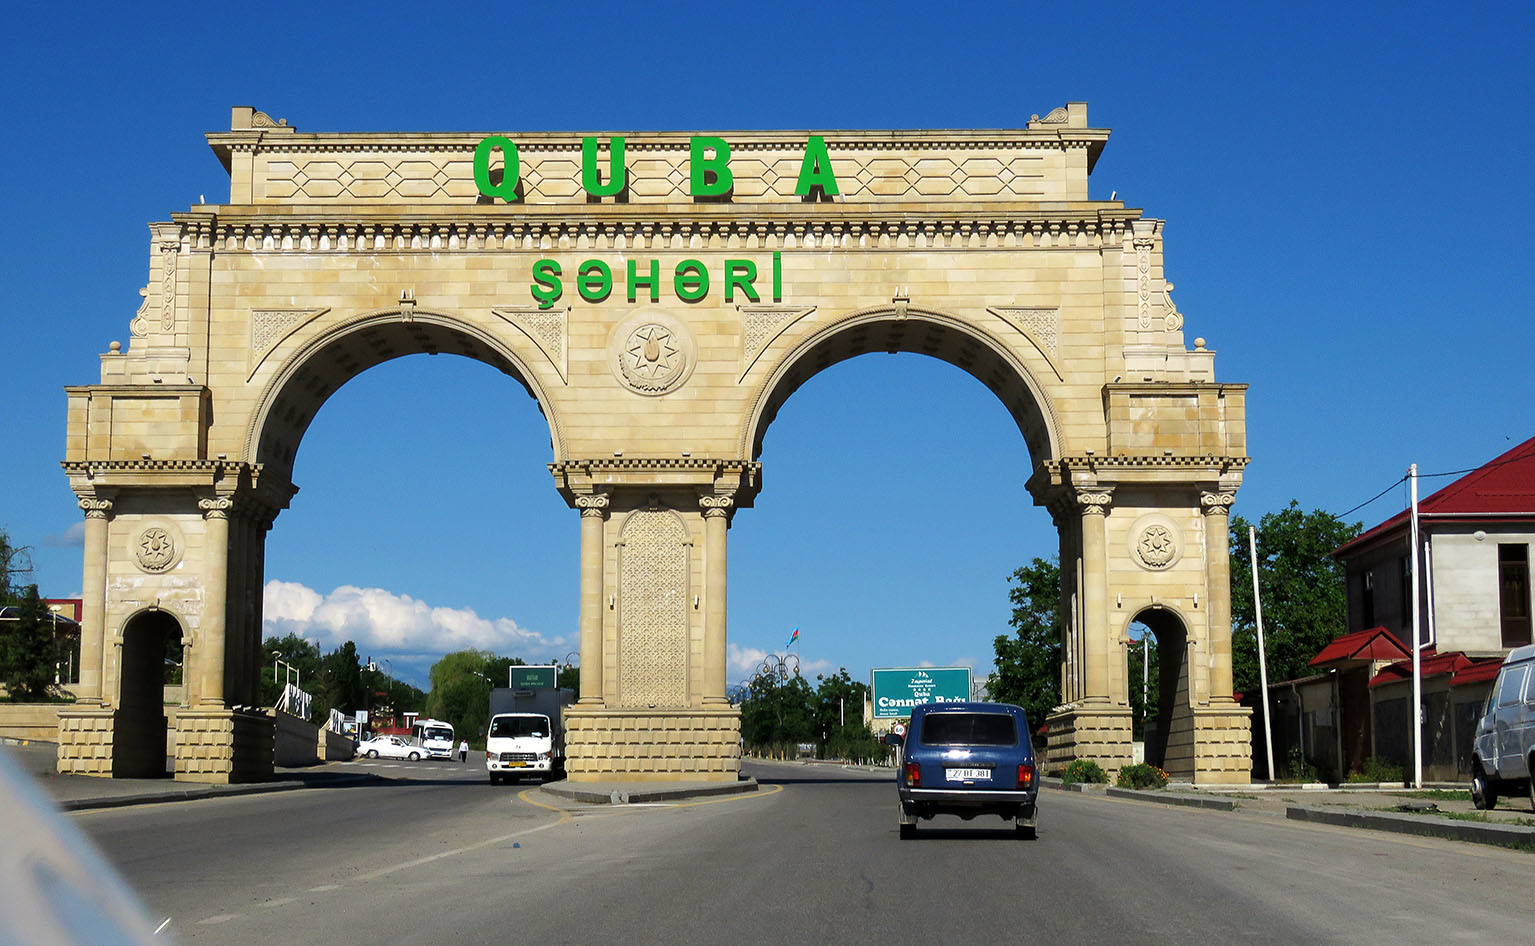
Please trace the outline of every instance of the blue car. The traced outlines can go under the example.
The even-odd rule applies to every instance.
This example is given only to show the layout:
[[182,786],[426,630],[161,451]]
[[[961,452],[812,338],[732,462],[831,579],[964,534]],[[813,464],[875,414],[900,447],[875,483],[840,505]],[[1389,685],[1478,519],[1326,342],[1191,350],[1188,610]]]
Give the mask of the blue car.
[[900,838],[914,838],[919,819],[930,819],[939,814],[954,814],[968,821],[979,815],[999,816],[1014,823],[1017,838],[1035,838],[1038,778],[1026,717],[1022,707],[1002,703],[955,702],[923,704],[913,708],[897,774]]

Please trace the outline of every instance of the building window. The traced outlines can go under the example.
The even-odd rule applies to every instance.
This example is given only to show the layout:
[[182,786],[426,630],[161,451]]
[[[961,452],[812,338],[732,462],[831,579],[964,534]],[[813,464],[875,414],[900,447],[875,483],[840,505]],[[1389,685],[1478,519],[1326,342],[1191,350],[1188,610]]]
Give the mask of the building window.
[[1502,647],[1516,647],[1532,643],[1531,598],[1527,544],[1500,544],[1498,548]]
[[1364,630],[1375,627],[1375,609],[1373,573],[1368,571],[1362,574],[1362,593],[1361,597],[1362,609],[1362,622]]

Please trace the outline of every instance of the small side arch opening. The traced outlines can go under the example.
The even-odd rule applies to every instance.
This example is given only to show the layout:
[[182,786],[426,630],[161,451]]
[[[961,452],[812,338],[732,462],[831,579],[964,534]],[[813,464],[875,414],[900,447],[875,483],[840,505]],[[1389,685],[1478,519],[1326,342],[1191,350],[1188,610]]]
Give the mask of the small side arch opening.
[[167,694],[182,684],[183,629],[176,617],[164,610],[141,611],[130,618],[122,629],[119,700],[115,723],[113,747],[113,776],[117,778],[155,778],[171,775],[167,739],[168,728],[165,707]]
[[1149,607],[1137,613],[1129,623],[1128,680],[1136,737],[1144,740],[1146,762],[1168,771],[1168,735],[1178,729],[1189,706],[1189,685],[1186,659],[1188,630],[1176,612],[1163,607]]

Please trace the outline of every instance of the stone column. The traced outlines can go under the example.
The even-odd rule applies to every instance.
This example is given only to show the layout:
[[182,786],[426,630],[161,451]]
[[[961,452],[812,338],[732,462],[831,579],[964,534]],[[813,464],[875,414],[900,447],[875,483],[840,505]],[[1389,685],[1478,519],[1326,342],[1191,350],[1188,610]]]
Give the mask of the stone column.
[[603,554],[604,526],[610,499],[605,493],[576,496],[576,504],[581,516],[580,571],[580,602],[579,611],[581,672],[579,703],[593,705],[603,704]]
[[80,648],[80,681],[75,693],[79,703],[100,703],[102,699],[102,681],[105,633],[106,585],[108,558],[108,526],[113,503],[108,499],[83,498],[77,503],[85,514],[82,622]]
[[1202,492],[1200,496],[1201,508],[1204,514],[1206,562],[1205,568],[1207,603],[1206,614],[1212,665],[1209,669],[1209,696],[1212,701],[1231,702],[1234,688],[1232,662],[1230,596],[1229,512],[1234,499],[1233,492]]
[[1082,511],[1081,523],[1082,599],[1081,605],[1082,623],[1081,631],[1085,645],[1085,699],[1090,700],[1107,700],[1110,696],[1110,666],[1111,652],[1107,601],[1108,595],[1106,537],[1106,517],[1112,494],[1112,490],[1095,488],[1079,491],[1075,496]]
[[727,539],[730,511],[734,501],[731,495],[703,496],[699,502],[705,522],[705,606],[702,662],[703,672],[703,702],[707,704],[728,704],[726,693]]
[[205,518],[205,566],[203,611],[198,632],[199,700],[203,707],[222,707],[226,703],[225,692],[228,566],[229,562],[229,515],[234,505],[232,498],[199,499],[198,505]]

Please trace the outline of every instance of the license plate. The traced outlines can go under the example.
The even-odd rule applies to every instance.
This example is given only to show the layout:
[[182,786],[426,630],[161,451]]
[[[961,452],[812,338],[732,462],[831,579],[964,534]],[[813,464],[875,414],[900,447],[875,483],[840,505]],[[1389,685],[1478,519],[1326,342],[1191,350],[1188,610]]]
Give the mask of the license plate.
[[524,761],[513,761],[506,763],[509,767],[525,767],[528,763]]
[[951,781],[980,780],[991,780],[991,770],[982,768],[946,768],[946,778]]

